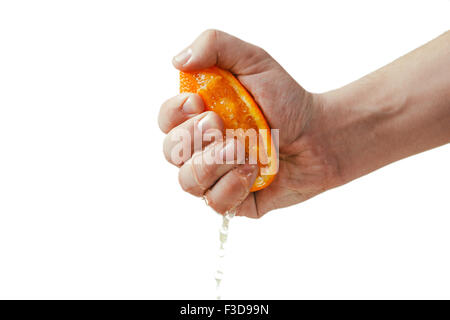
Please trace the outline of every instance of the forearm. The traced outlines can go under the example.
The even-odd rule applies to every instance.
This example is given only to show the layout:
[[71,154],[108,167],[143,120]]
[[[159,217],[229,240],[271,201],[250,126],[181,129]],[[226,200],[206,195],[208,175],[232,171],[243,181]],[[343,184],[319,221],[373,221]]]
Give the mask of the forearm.
[[323,135],[326,146],[336,159],[343,184],[397,160],[450,142],[450,31],[436,39],[367,76],[342,88],[321,95],[320,99],[323,110]]

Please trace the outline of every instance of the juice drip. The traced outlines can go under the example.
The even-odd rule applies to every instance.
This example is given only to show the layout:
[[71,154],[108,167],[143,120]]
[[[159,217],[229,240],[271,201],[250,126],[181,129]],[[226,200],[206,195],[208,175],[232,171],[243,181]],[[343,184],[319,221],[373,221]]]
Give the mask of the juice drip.
[[219,235],[220,243],[218,258],[218,264],[215,276],[216,284],[216,296],[217,300],[221,300],[221,294],[220,290],[224,272],[224,261],[226,244],[228,236],[229,227],[229,223],[231,219],[235,216],[235,211],[227,211],[223,217],[222,224],[219,231],[220,231]]

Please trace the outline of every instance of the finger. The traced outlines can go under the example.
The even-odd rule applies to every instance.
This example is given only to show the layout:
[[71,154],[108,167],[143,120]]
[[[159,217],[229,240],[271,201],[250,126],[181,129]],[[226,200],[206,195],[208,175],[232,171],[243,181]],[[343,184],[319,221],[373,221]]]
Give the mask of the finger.
[[164,140],[163,147],[163,151],[166,158],[169,162],[175,165],[180,166],[189,159],[190,159],[193,153],[200,150],[209,144],[215,141],[222,141],[222,137],[224,128],[223,120],[214,112],[208,111],[187,120],[178,126],[169,131]]
[[176,68],[183,71],[192,71],[199,70],[216,65],[224,69],[229,70],[236,75],[241,75],[254,73],[253,71],[257,70],[261,72],[269,68],[276,62],[263,49],[239,39],[224,32],[216,30],[207,30],[200,35],[191,45],[180,53],[173,59],[173,63]]
[[277,175],[272,183],[267,188],[251,193],[249,197],[245,199],[242,203],[236,210],[236,216],[245,216],[251,218],[260,218],[270,211],[280,208],[289,206],[303,201],[313,196],[311,193],[306,191],[298,192],[298,190],[292,190],[286,189],[286,185],[290,183],[281,179],[282,175]]
[[203,112],[205,107],[203,101],[199,95],[195,94],[183,93],[169,99],[163,103],[160,109],[158,120],[159,125],[161,129],[164,133],[168,133],[172,129],[188,119]]
[[196,196],[203,196],[206,191],[216,183],[216,181],[239,164],[245,163],[245,148],[241,143],[234,139],[227,142],[224,147],[223,143],[214,143],[205,148],[205,150],[194,154],[192,158],[185,163],[180,169],[179,174],[179,182],[183,189],[183,190]]
[[236,209],[236,216],[243,216],[251,218],[258,218],[261,216],[258,212],[258,209],[256,203],[256,199],[255,195],[258,193],[254,192],[248,195],[245,199]]
[[224,213],[237,207],[248,197],[251,188],[256,178],[259,168],[255,165],[244,164],[244,165],[239,166],[225,174],[212,188],[205,193],[205,197],[209,206],[219,213],[224,214]]

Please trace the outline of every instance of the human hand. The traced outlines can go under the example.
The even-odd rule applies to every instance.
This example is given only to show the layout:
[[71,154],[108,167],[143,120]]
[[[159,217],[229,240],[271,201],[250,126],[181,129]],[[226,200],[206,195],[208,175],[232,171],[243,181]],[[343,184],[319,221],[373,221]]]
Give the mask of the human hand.
[[[211,207],[221,214],[235,207],[237,215],[258,218],[269,211],[301,202],[339,184],[338,166],[333,155],[327,152],[325,140],[320,133],[320,121],[323,109],[318,95],[311,94],[305,90],[264,50],[220,31],[208,30],[201,35],[187,48],[174,58],[173,63],[176,68],[182,71],[195,71],[216,65],[233,73],[252,95],[260,107],[272,129],[279,129],[279,171],[271,185],[264,189],[254,192],[249,192],[257,173],[255,166],[244,164],[240,165],[226,164],[195,164],[192,158],[187,158],[178,164],[171,156],[175,144],[173,139],[182,130],[193,132],[200,122],[203,130],[214,129],[223,130],[223,124],[219,116],[213,112],[204,112],[204,106],[201,98],[195,94],[180,94],[166,101],[160,109],[159,124],[162,131],[168,133],[164,142],[164,153],[168,161],[179,166],[179,182],[184,190],[196,196],[204,196]],[[193,158],[202,156],[201,152],[193,153]],[[203,152],[208,152],[209,146],[204,145]]]

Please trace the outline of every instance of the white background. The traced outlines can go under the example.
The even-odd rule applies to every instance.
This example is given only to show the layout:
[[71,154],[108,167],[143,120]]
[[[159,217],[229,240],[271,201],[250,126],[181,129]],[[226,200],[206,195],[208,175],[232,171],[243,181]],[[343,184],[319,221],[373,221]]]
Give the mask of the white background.
[[[206,28],[219,28],[265,48],[309,91],[322,92],[341,86],[374,70],[448,30],[450,26],[450,1],[203,1],[1,1],[0,6],[0,298],[214,298],[214,277],[220,218],[200,200],[183,193],[177,182],[177,169],[165,162],[161,151],[163,137],[156,123],[160,103],[178,92],[178,75],[170,59]],[[238,218],[232,221],[223,298],[450,298],[450,206],[449,202],[450,148],[445,146],[399,162],[294,207],[273,212],[259,220]]]

